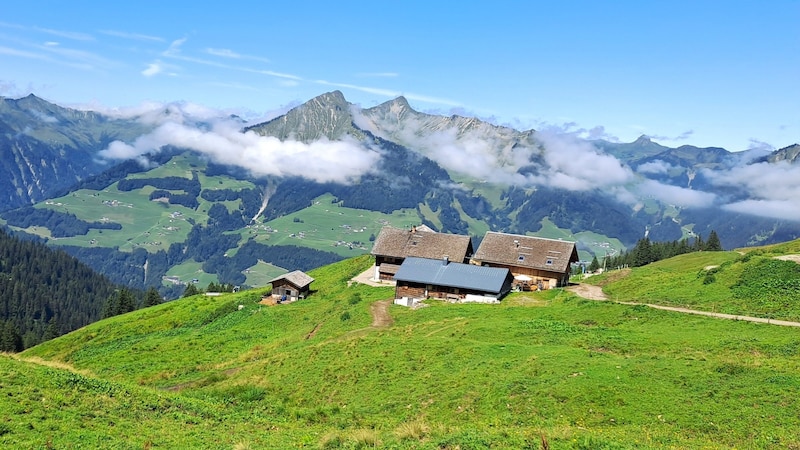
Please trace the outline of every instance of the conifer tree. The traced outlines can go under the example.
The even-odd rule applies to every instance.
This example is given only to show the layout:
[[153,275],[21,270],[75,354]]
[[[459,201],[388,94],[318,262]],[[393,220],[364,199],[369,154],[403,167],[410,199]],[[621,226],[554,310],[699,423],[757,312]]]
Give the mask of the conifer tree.
[[188,297],[199,294],[200,292],[197,288],[193,283],[189,283],[183,293],[182,297]]
[[101,318],[108,318],[119,314],[119,293],[115,294],[112,294],[106,301],[101,312]]
[[16,327],[11,321],[5,321],[0,324],[0,351],[7,352],[18,352],[23,350],[23,340]]
[[55,317],[52,317],[48,323],[48,325],[45,330],[44,334],[42,338],[42,342],[50,340],[55,338],[60,335],[59,329]]
[[159,293],[154,287],[150,287],[147,292],[145,296],[143,307],[148,307],[157,305],[161,303],[162,299]]
[[592,260],[589,266],[588,267],[588,271],[591,272],[596,272],[600,267],[599,261],[597,259],[596,255],[594,255]]
[[707,251],[722,251],[723,249],[721,243],[717,234],[715,230],[712,230],[709,235],[708,240],[706,241],[704,249]]
[[136,309],[136,302],[134,297],[130,290],[126,288],[122,288],[119,292],[119,309],[117,314],[124,314],[128,312],[134,311]]

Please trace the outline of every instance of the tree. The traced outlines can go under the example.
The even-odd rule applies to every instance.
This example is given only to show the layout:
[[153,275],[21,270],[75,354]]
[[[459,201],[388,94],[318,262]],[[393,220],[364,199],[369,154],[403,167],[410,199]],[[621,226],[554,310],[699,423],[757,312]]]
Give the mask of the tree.
[[42,340],[44,342],[55,338],[60,335],[59,328],[55,318],[56,317],[52,317],[49,322],[45,330]]
[[117,314],[123,314],[136,310],[136,302],[134,297],[131,291],[126,288],[122,288],[119,292],[119,310]]
[[597,259],[596,255],[594,255],[592,260],[589,266],[588,267],[588,271],[591,272],[596,272],[600,267],[599,261]]
[[22,338],[14,324],[10,321],[5,321],[0,324],[0,351],[7,352],[19,352],[23,350],[23,342]]
[[162,299],[155,287],[150,287],[147,291],[145,297],[143,307],[149,307],[157,305],[162,303]]
[[721,243],[717,234],[715,230],[712,230],[709,235],[708,240],[706,241],[704,249],[707,251],[722,251],[723,249]]
[[200,293],[200,292],[196,286],[192,283],[189,283],[183,293],[182,297],[188,297],[196,295]]
[[632,266],[637,267],[643,266],[655,261],[657,259],[654,257],[652,245],[648,238],[641,238],[637,243],[633,251],[633,259]]
[[117,294],[115,295],[111,295],[106,301],[101,312],[101,318],[105,319],[117,315],[119,310],[119,295]]

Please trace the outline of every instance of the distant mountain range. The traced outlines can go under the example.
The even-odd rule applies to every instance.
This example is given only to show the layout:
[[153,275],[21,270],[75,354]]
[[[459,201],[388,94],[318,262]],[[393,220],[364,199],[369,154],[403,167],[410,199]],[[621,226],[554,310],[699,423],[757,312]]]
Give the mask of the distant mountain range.
[[785,241],[800,237],[800,215],[780,184],[799,172],[797,144],[767,154],[752,151],[733,153],[721,148],[665,147],[644,136],[631,143],[581,140],[573,136],[530,130],[521,131],[468,117],[434,115],[415,111],[402,96],[366,110],[348,102],[339,91],[321,95],[272,120],[251,125],[227,116],[198,118],[174,105],[147,115],[120,118],[59,107],[33,96],[0,100],[0,193],[0,217],[11,228],[40,236],[78,256],[116,280],[139,287],[184,282],[187,277],[216,281],[258,285],[257,272],[267,264],[272,272],[311,267],[369,249],[368,237],[386,223],[402,226],[423,223],[439,231],[474,235],[477,240],[488,230],[576,240],[583,259],[612,254],[648,235],[652,240],[675,240],[716,230],[725,248]]

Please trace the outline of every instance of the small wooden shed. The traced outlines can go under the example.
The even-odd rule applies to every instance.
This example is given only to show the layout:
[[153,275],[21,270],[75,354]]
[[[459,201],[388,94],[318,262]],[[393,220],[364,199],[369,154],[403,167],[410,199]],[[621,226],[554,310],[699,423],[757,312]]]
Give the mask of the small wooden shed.
[[306,297],[310,292],[310,285],[314,280],[313,278],[301,271],[296,270],[270,280],[272,287],[272,297],[282,301],[294,301]]

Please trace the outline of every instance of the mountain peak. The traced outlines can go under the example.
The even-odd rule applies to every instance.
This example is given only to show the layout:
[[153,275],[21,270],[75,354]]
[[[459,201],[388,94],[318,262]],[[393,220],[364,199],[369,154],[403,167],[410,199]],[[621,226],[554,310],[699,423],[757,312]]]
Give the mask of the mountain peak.
[[648,135],[642,134],[641,136],[636,139],[633,143],[636,144],[648,144],[652,143],[652,141]]
[[403,96],[399,96],[394,99],[390,101],[390,104],[407,109],[412,109],[406,98]]
[[342,92],[338,90],[334,90],[320,95],[308,101],[305,105],[310,104],[315,104],[323,106],[338,106],[349,105]]
[[259,134],[273,136],[282,140],[287,139],[295,139],[305,142],[315,141],[323,137],[333,140],[337,139],[346,134],[359,134],[352,125],[353,119],[349,102],[345,98],[341,91],[335,90],[318,96],[289,111],[284,115],[267,122],[246,128]]
[[795,163],[800,159],[800,144],[794,144],[775,151],[770,154],[767,159],[771,162],[786,161],[786,162]]

